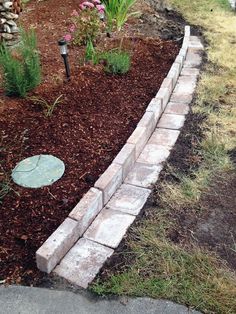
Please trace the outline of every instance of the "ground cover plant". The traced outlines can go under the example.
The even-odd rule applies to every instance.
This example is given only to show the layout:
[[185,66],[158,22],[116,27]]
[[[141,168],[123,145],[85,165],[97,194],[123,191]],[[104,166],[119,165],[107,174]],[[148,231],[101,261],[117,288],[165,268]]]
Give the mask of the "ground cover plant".
[[169,1],[190,23],[198,26],[197,34],[202,33],[207,47],[207,59],[202,71],[195,100],[179,140],[161,176],[160,181],[154,188],[153,194],[139,221],[134,226],[91,288],[98,295],[112,294],[170,299],[206,313],[236,313],[235,243],[236,233],[234,221],[236,216],[235,191],[236,186],[235,165],[235,122],[236,118],[235,103],[236,89],[235,54],[236,18],[227,1],[192,1],[191,6],[187,0],[173,0]]
[[[109,165],[126,141],[142,116],[146,107],[157,91],[179,51],[180,41],[165,40],[160,38],[149,38],[135,34],[134,29],[141,21],[133,21],[117,35],[113,34],[113,38],[108,38],[105,31],[91,41],[96,52],[103,53],[120,50],[130,54],[131,60],[129,70],[126,62],[124,74],[105,73],[106,59],[99,62],[85,62],[86,45],[69,44],[69,61],[71,69],[71,81],[65,80],[65,68],[59,51],[58,42],[66,33],[71,24],[71,14],[75,8],[78,12],[80,3],[76,0],[68,2],[62,0],[32,1],[27,3],[21,16],[22,27],[27,30],[33,27],[37,36],[37,48],[39,52],[42,74],[42,83],[27,94],[26,98],[10,97],[5,94],[4,88],[0,88],[0,154],[1,166],[5,174],[0,176],[1,183],[0,187],[1,195],[0,222],[1,235],[0,240],[0,281],[6,283],[39,284],[44,275],[36,269],[35,252],[65,218],[80,199]],[[53,185],[38,189],[26,189],[15,185],[11,179],[11,172],[18,162],[25,158],[41,154],[51,154],[64,161],[66,168],[64,176]],[[175,36],[179,38],[179,30]],[[60,100],[64,102],[57,105]],[[122,38],[122,49],[120,47]]]

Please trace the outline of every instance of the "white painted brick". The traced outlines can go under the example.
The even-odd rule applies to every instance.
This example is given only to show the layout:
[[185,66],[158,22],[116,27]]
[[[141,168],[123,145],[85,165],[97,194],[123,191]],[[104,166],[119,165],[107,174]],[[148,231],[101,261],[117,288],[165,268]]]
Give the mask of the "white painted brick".
[[172,148],[176,142],[178,137],[180,133],[181,132],[177,130],[165,129],[161,128],[157,128],[152,135],[148,142],[148,144],[154,144],[164,146],[168,148]]
[[153,184],[157,181],[160,173],[162,169],[162,165],[151,165],[139,163],[136,162],[133,168],[129,173],[125,180],[125,183],[146,188],[151,188]]
[[127,143],[129,143],[135,145],[135,160],[137,159],[147,142],[150,136],[150,130],[145,127],[138,127],[138,125],[127,141]]
[[165,128],[170,129],[177,130],[183,127],[185,119],[185,116],[183,115],[167,114],[163,114],[157,126],[157,127],[161,128]]
[[36,252],[36,258],[37,266],[42,272],[50,273],[53,269],[68,251],[79,238],[79,227],[78,222],[70,218],[66,218],[62,224],[52,234],[43,244]]
[[151,190],[127,184],[122,184],[121,186],[113,196],[107,204],[106,208],[107,208],[120,211],[131,215],[138,215],[146,202],[147,199],[151,192]]
[[127,175],[128,173],[131,169],[134,164],[136,159],[135,156],[135,146],[134,144],[126,143],[113,161],[113,163],[118,164],[122,166],[122,170],[123,180]]
[[137,160],[137,162],[142,163],[152,164],[157,165],[162,163],[165,162],[168,157],[170,153],[170,149],[164,146],[152,144],[147,144]]
[[107,169],[100,177],[97,181],[96,181],[94,186],[99,189],[102,190],[103,194],[103,203],[106,204],[110,198],[119,186],[121,185],[122,181],[122,168],[120,165],[116,164],[111,164]]
[[70,213],[69,216],[71,218],[78,221],[79,225],[79,235],[81,236],[101,210],[103,207],[103,201],[102,192],[99,190],[95,188],[91,188],[83,197]]
[[113,248],[119,247],[118,246],[130,225],[134,222],[135,216],[129,215],[122,212],[104,208],[86,232],[84,236],[85,238],[107,246]]
[[163,88],[161,87],[155,97],[157,99],[161,100],[162,106],[162,110],[164,110],[170,98],[171,92],[172,91],[168,88]]
[[156,124],[155,120],[155,116],[153,112],[145,112],[142,118],[139,122],[137,126],[140,127],[144,127],[146,128],[149,135],[150,136],[155,128]]
[[166,110],[165,108],[165,113],[172,114],[177,114],[184,115],[188,114],[190,108],[188,104],[182,103],[169,102],[167,105]]
[[158,121],[163,111],[162,108],[162,101],[161,99],[153,98],[149,104],[146,110],[148,112],[153,112],[154,114],[155,124],[155,126]]
[[[81,238],[67,254],[62,260],[60,264],[56,267],[54,272],[61,277],[76,285],[86,289],[95,277],[103,265],[109,257],[113,254],[114,250],[94,242],[87,239]],[[78,313],[80,312],[78,309]]]

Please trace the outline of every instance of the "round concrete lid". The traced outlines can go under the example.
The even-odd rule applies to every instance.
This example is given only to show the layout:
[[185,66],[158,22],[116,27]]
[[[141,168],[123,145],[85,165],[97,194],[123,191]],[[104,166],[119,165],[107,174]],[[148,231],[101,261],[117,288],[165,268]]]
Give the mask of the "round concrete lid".
[[61,178],[65,170],[65,166],[63,162],[58,158],[51,155],[36,155],[25,159],[18,163],[12,172],[12,177],[14,182],[19,185],[24,187],[31,188],[38,188],[50,185],[56,181]]

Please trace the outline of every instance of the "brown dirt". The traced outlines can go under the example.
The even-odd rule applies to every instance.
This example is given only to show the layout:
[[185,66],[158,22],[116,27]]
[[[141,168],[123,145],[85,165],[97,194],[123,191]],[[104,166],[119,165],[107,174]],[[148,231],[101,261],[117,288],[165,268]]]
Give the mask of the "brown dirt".
[[[1,148],[0,153],[2,171],[9,176],[16,163],[25,158],[37,154],[52,154],[63,160],[66,166],[66,171],[62,179],[51,186],[38,189],[24,189],[12,184],[13,191],[6,196],[1,206],[0,227],[1,231],[0,246],[0,279],[11,283],[34,284],[44,275],[37,270],[35,263],[35,252],[38,248],[65,218],[73,207],[98,178],[111,162],[134,129],[149,102],[155,95],[162,81],[166,75],[178,52],[179,46],[175,43],[158,39],[151,39],[139,38],[128,33],[123,45],[132,52],[132,67],[128,74],[121,76],[113,76],[105,74],[101,65],[95,67],[87,64],[81,64],[84,48],[72,48],[69,55],[72,72],[72,80],[67,83],[63,82],[64,70],[61,58],[58,52],[57,41],[66,31],[70,14],[78,5],[78,1],[48,0],[40,2],[32,1],[26,9],[21,20],[25,28],[35,27],[38,39],[43,71],[43,83],[30,94],[40,97],[53,102],[58,95],[63,95],[63,103],[58,106],[50,118],[45,117],[41,108],[28,99],[8,98],[0,91],[2,104],[0,119]],[[100,46],[109,47],[117,45],[117,39],[102,39]]]

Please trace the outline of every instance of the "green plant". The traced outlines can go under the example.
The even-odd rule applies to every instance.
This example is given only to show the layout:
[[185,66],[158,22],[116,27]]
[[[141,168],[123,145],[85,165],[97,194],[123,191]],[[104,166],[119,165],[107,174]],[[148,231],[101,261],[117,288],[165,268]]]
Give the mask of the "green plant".
[[128,72],[131,64],[130,57],[129,53],[122,51],[118,50],[118,51],[111,50],[113,51],[106,52],[103,56],[100,57],[105,61],[106,65],[105,66],[105,70],[107,73],[118,74],[124,74]]
[[111,31],[114,25],[119,32],[123,26],[126,22],[131,16],[136,16],[140,13],[138,12],[131,12],[132,7],[133,7],[137,0],[104,0],[105,7],[105,11],[108,25],[108,30]]
[[85,61],[93,61],[95,57],[96,53],[95,49],[93,45],[93,43],[91,39],[90,38],[87,42],[85,54]]
[[7,95],[12,96],[16,96],[25,97],[27,92],[35,87],[40,83],[41,77],[41,70],[40,66],[39,55],[36,49],[36,38],[35,34],[33,30],[27,32],[21,31],[22,42],[19,48],[12,53],[3,43],[0,47],[0,66],[2,70],[3,76],[3,86]]
[[54,102],[49,102],[46,100],[42,98],[34,97],[34,96],[29,98],[34,104],[38,104],[43,108],[44,114],[46,117],[50,117],[52,114],[56,106],[63,102],[63,100],[61,98],[64,96],[62,95],[61,95],[55,99]]

